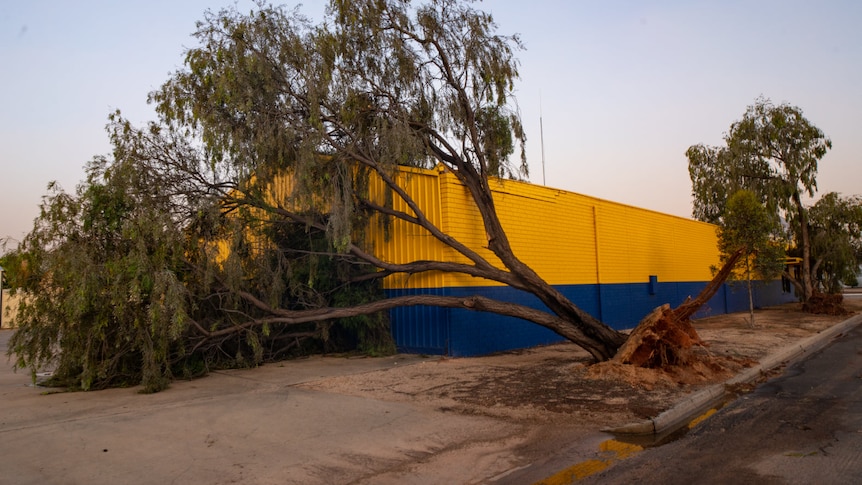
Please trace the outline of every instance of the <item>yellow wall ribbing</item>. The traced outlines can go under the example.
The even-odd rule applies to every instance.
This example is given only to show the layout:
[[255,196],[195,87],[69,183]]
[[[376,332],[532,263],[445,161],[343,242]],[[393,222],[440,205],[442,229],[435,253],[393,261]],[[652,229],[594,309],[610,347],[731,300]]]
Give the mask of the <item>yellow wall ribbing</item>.
[[[553,285],[631,283],[647,282],[654,274],[660,282],[686,282],[705,281],[711,279],[710,266],[718,263],[715,226],[674,216],[541,186],[506,180],[491,180],[498,214],[516,255]],[[446,232],[502,268],[495,256],[486,249],[487,241],[481,218],[467,191],[452,174],[442,170],[403,169],[398,181],[416,201],[429,218]],[[391,226],[390,239],[385,240],[381,226],[374,224],[369,236],[375,254],[386,261],[404,263],[418,259],[467,262],[464,258],[438,241],[423,229],[396,220]],[[386,288],[437,288],[447,286],[484,286],[498,283],[463,275],[430,273],[411,277],[393,276],[385,280]],[[410,213],[409,209],[395,197],[394,208]],[[382,197],[382,185],[372,185],[372,191],[378,190],[376,198]]]
[[[405,263],[420,260],[447,261],[453,258],[447,252],[448,248],[441,243],[425,229],[414,224],[390,217],[389,238],[385,237],[384,227],[378,215],[372,219],[368,237],[371,252],[377,257],[390,263]],[[428,220],[439,227],[443,224],[440,202],[440,180],[433,171],[403,168],[397,176],[397,184],[406,189],[408,193],[418,204],[420,209]],[[410,288],[438,288],[446,286],[446,275],[439,272],[429,272],[409,276],[400,273],[386,278],[385,287]],[[385,188],[382,181],[372,179],[369,189],[371,198],[382,204],[385,200]],[[416,215],[400,197],[392,195],[392,209],[411,215]]]

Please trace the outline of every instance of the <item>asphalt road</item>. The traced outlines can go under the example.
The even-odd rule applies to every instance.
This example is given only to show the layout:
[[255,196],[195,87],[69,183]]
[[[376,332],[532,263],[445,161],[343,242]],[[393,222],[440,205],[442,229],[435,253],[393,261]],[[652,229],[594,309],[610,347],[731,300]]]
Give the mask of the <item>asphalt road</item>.
[[698,484],[834,484],[862,483],[862,329],[858,327],[809,358],[790,367],[781,375],[768,381],[721,410],[679,440],[640,452],[579,483],[621,484],[625,483]]

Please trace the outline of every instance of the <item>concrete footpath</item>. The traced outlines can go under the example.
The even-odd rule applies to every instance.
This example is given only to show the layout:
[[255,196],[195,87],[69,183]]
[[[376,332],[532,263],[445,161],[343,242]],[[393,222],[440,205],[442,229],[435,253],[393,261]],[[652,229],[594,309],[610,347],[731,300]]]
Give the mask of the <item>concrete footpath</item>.
[[[514,451],[539,430],[482,416],[470,416],[404,403],[395,403],[308,390],[294,385],[334,375],[366,372],[416,363],[426,359],[404,355],[375,359],[311,358],[247,370],[217,372],[199,380],[174,382],[167,391],[149,395],[138,394],[135,389],[111,389],[106,391],[67,393],[32,387],[27,371],[14,372],[4,353],[12,331],[0,330],[0,351],[4,356],[0,371],[0,484],[202,484],[487,483],[521,466]],[[571,436],[559,435],[559,444],[566,443],[571,448]],[[605,435],[598,432],[584,446]]]

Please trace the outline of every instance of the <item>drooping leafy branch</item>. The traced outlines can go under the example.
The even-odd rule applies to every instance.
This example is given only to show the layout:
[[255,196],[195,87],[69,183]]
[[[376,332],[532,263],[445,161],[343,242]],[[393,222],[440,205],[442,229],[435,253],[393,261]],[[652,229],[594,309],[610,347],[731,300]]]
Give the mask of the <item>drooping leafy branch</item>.
[[[535,294],[556,316],[551,328],[585,346],[599,359],[609,358],[624,337],[579,309],[515,256],[497,215],[489,178],[526,175],[523,147],[524,135],[516,110],[511,107],[511,91],[518,72],[513,52],[521,46],[517,38],[497,35],[491,15],[472,9],[468,3],[440,0],[420,5],[396,1],[332,1],[325,23],[314,27],[298,13],[265,6],[247,16],[230,9],[206,16],[196,34],[202,46],[187,53],[187,69],[176,73],[152,98],[162,118],[162,128],[199,135],[210,164],[235,182],[223,195],[237,205],[252,206],[279,220],[326,232],[335,250],[379,269],[376,276],[433,271],[450,271],[493,280]],[[398,166],[430,167],[438,164],[456,176],[469,192],[481,216],[495,260],[489,260],[435,226],[398,180]],[[466,262],[418,261],[396,264],[376,258],[357,238],[373,213],[416,225],[463,256]],[[291,178],[291,196],[275,201],[260,189],[287,173]],[[368,178],[380,183],[409,210],[401,211],[367,193]],[[516,142],[521,145],[521,163],[515,166],[509,162]],[[465,303],[454,300],[446,304],[465,307]],[[520,317],[532,313],[524,307]]]

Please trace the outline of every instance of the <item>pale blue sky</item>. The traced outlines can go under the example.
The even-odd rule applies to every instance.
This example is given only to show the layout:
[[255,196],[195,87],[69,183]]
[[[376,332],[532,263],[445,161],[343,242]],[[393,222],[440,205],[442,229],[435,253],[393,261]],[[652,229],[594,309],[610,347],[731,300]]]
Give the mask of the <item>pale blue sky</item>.
[[[516,94],[527,130],[532,182],[542,183],[539,105],[543,116],[546,185],[687,217],[692,209],[685,151],[693,143],[721,144],[724,132],[760,94],[801,107],[808,118],[831,137],[835,148],[822,160],[818,180],[821,193],[862,194],[862,26],[862,1],[760,1],[522,1],[486,1],[476,6],[493,13],[502,33],[519,33],[528,50],[521,52],[521,79]],[[190,35],[204,11],[234,4],[234,0],[64,1],[58,0],[0,1],[0,237],[19,239],[31,228],[48,181],[56,180],[70,192],[83,177],[83,165],[94,156],[111,150],[104,129],[109,112],[117,108],[138,124],[155,117],[145,98],[182,64],[184,48],[194,45]],[[303,1],[305,14],[320,20],[324,1]],[[249,10],[253,4],[248,0],[236,2],[241,10]]]

